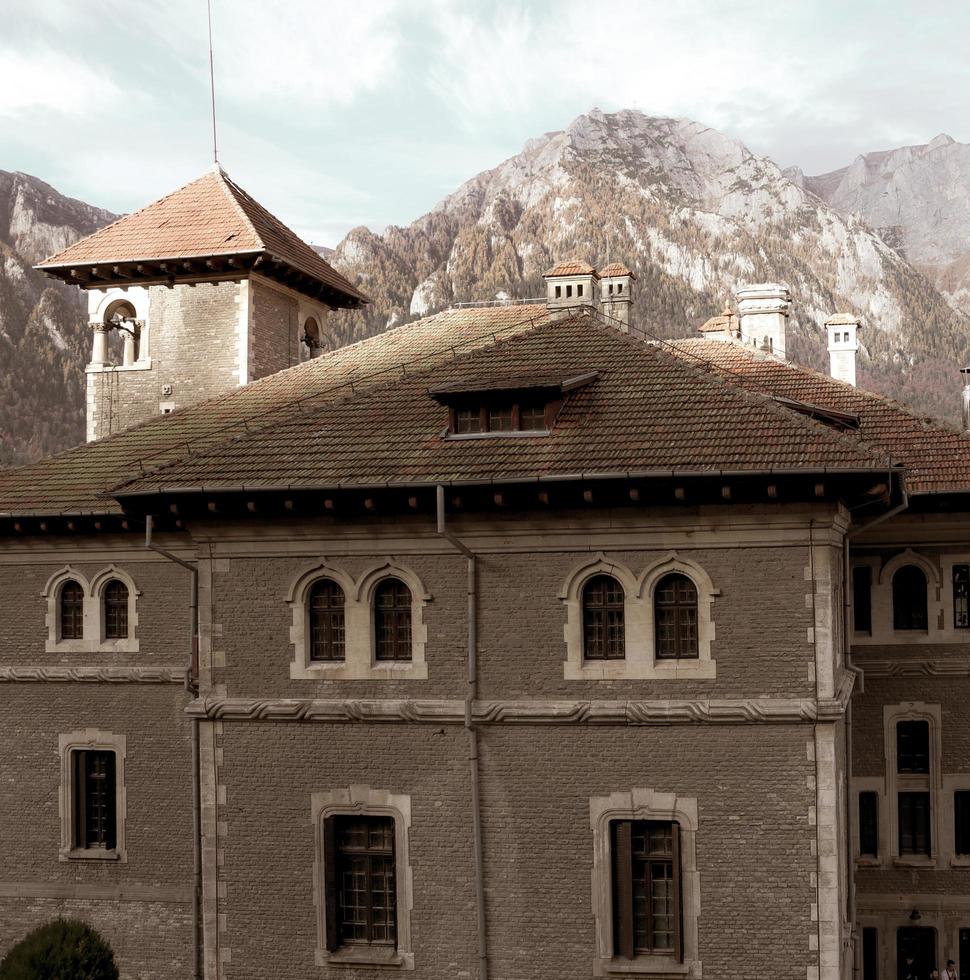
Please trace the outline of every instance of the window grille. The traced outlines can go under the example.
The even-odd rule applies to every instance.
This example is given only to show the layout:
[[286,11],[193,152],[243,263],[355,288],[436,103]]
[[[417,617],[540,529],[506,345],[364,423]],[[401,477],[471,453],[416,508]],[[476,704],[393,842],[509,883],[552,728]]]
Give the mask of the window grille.
[[656,655],[658,659],[695,659],[699,656],[698,647],[698,628],[697,591],[693,581],[678,572],[664,576],[657,584],[654,598],[656,639]]
[[345,597],[343,591],[338,584],[329,579],[322,579],[314,584],[309,595],[310,641],[310,659],[316,661],[343,661],[345,657]]
[[953,624],[956,629],[970,628],[970,565],[964,564],[955,564],[952,571],[953,597]]
[[72,639],[81,639],[83,635],[83,603],[84,595],[83,590],[79,583],[73,580],[68,580],[62,585],[59,598],[60,638],[65,640]]
[[610,575],[597,575],[590,579],[583,588],[582,598],[583,618],[583,639],[584,657],[588,660],[621,660],[625,658],[624,590],[619,581]]
[[405,584],[397,579],[386,579],[379,584],[374,595],[374,603],[376,660],[381,661],[410,661],[412,657],[412,638],[411,623],[412,601],[411,592]]
[[116,816],[115,753],[110,751],[80,750],[73,753],[74,769],[74,846],[83,849],[114,849],[116,845]]
[[123,639],[128,637],[129,633],[128,608],[129,604],[129,590],[125,584],[117,580],[112,580],[105,586],[103,596],[105,638],[110,639]]

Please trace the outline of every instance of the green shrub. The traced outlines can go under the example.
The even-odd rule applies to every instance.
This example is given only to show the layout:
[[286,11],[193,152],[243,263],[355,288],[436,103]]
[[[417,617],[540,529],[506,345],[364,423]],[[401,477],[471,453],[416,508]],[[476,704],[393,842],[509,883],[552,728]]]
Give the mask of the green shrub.
[[0,964],[0,980],[118,980],[118,972],[110,946],[97,932],[82,922],[75,920],[58,919],[34,930],[10,950]]

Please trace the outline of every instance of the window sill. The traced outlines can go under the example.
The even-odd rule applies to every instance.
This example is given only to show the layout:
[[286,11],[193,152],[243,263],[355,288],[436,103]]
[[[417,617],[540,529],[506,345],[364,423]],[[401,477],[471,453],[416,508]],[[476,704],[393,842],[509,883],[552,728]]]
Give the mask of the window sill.
[[935,868],[937,864],[935,857],[911,855],[913,856],[894,856],[892,863],[894,867],[926,868],[927,869]]
[[346,661],[335,662],[313,661],[307,664],[290,663],[290,680],[342,681],[395,680],[426,680],[428,676],[427,661],[369,663],[364,665]]
[[362,947],[343,947],[333,951],[323,951],[318,958],[318,965],[350,968],[362,966],[403,970],[414,970],[413,954],[386,947]]
[[139,639],[130,639],[104,640],[93,642],[85,639],[48,641],[45,646],[45,653],[66,654],[76,654],[80,653],[93,654],[139,653]]
[[970,855],[966,855],[964,856],[952,856],[950,859],[950,866],[954,868],[970,868]]
[[594,975],[600,977],[648,977],[654,980],[681,980],[701,975],[699,962],[688,960],[679,963],[673,956],[659,955],[642,955],[630,960],[621,958],[603,959],[594,961]]
[[122,854],[116,849],[110,849],[88,848],[82,849],[78,848],[60,852],[60,857],[62,861],[84,860],[117,861],[121,860]]
[[567,660],[564,665],[564,679],[593,681],[602,680],[670,680],[685,679],[712,680],[716,679],[716,661],[696,658],[687,660],[670,660],[647,662],[632,660],[590,661],[585,660],[578,664]]
[[855,857],[855,863],[856,867],[865,868],[872,868],[879,867],[882,865],[882,861],[879,857],[865,856]]

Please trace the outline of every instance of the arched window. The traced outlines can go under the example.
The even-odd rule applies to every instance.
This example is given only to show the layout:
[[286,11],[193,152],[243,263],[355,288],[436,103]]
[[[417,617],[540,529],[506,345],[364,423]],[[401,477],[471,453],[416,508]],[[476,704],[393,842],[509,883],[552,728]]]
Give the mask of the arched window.
[[927,579],[922,569],[915,565],[903,565],[896,571],[892,579],[893,623],[895,630],[926,630],[928,618],[927,611]]
[[410,661],[412,657],[412,635],[411,626],[412,598],[410,590],[403,582],[395,578],[388,578],[379,583],[374,592],[375,653],[377,661]]
[[582,594],[583,626],[583,652],[585,660],[621,660],[625,657],[624,590],[619,581],[611,575],[595,575],[585,584]]
[[310,642],[310,659],[317,661],[343,661],[345,657],[345,598],[343,590],[337,583],[329,579],[321,579],[312,586],[309,594]]
[[127,639],[129,635],[128,609],[129,605],[129,591],[126,584],[114,578],[105,585],[103,593],[103,610],[104,634],[106,639]]
[[60,639],[65,640],[74,640],[83,638],[83,611],[84,593],[82,587],[78,582],[69,579],[62,584],[59,599],[59,621]]
[[678,573],[671,573],[663,577],[656,585],[654,597],[656,640],[656,655],[658,659],[698,659],[698,602],[697,589],[689,577]]

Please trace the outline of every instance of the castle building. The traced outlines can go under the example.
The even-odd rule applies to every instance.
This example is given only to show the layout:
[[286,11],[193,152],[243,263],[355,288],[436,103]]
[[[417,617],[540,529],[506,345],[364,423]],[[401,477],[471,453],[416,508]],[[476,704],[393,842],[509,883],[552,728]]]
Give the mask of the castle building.
[[[970,438],[874,394],[786,361],[790,293],[780,284],[751,285],[701,338],[659,344],[630,323],[635,276],[627,267],[561,263],[547,274],[547,303],[450,309],[343,348],[320,350],[332,311],[367,299],[219,171],[72,247],[43,267],[90,290],[93,328],[88,444],[0,476],[0,755],[2,851],[0,954],[37,924],[62,914],[85,919],[112,942],[125,980],[299,978],[664,978],[880,980],[911,956],[924,972],[952,957],[970,972],[970,763],[964,731],[970,620]],[[104,328],[124,336],[117,366]]]

